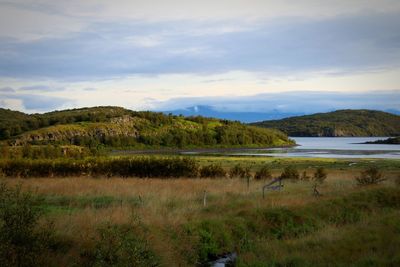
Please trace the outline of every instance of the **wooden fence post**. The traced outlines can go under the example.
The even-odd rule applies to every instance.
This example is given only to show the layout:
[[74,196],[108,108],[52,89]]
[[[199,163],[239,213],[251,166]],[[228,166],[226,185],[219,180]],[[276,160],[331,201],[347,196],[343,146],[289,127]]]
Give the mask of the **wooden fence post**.
[[[266,189],[275,190],[281,191],[283,186],[282,181],[282,179],[280,177],[275,179],[269,183],[264,185],[262,188],[263,200],[265,197],[265,191]],[[273,185],[277,183],[279,183],[279,185]]]
[[203,206],[206,207],[207,203],[207,194],[206,190],[204,190],[203,197]]

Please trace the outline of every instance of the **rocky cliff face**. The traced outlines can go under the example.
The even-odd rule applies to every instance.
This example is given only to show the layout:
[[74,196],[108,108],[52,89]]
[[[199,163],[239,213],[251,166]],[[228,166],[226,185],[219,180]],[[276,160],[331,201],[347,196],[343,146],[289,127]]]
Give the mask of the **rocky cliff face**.
[[73,144],[79,139],[86,138],[91,138],[99,140],[112,137],[125,137],[138,138],[139,132],[135,127],[135,119],[128,116],[118,118],[114,118],[111,123],[93,123],[69,125],[58,125],[45,128],[35,131],[29,132],[15,138],[13,142],[14,145],[23,145],[29,143],[61,142]]

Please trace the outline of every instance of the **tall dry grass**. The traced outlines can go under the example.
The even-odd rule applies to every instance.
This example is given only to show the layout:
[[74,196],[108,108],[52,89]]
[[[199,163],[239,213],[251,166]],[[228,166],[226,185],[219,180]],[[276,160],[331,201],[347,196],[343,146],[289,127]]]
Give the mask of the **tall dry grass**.
[[[359,189],[355,184],[354,177],[360,173],[356,171],[328,170],[328,177],[323,184],[318,187],[323,196],[317,198],[312,195],[313,181],[284,182],[284,189],[280,192],[267,192],[265,200],[262,196],[261,188],[267,181],[260,181],[252,180],[248,189],[246,179],[237,178],[233,179],[224,178],[214,179],[173,179],[101,178],[74,177],[64,178],[36,178],[28,179],[8,178],[4,180],[10,185],[22,185],[23,190],[29,190],[45,197],[63,196],[67,199],[75,199],[108,196],[116,200],[109,205],[102,207],[91,206],[77,207],[71,206],[61,210],[50,211],[47,215],[54,223],[55,230],[65,239],[73,241],[74,245],[66,255],[60,257],[60,262],[70,263],[74,257],[79,257],[80,252],[94,244],[98,227],[108,222],[115,224],[125,224],[137,220],[150,229],[148,236],[155,252],[163,258],[163,262],[168,263],[172,266],[184,265],[183,261],[179,263],[183,258],[178,250],[172,250],[168,247],[174,240],[165,229],[179,230],[182,225],[192,221],[216,218],[231,214],[236,216],[242,212],[257,209],[276,207],[300,207],[315,202],[348,194]],[[203,206],[203,192],[207,191],[207,207]],[[131,202],[132,199],[140,199],[140,202]],[[308,175],[312,175],[313,170],[307,170]],[[274,178],[279,173],[273,173]]]
[[[284,189],[280,192],[266,192],[266,199],[262,198],[262,187],[267,181],[260,181],[252,180],[248,189],[246,180],[237,178],[233,179],[224,178],[216,179],[177,179],[93,178],[80,177],[58,178],[5,179],[10,186],[20,184],[24,190],[30,190],[44,196],[65,196],[72,199],[86,197],[113,197],[118,200],[111,205],[101,208],[88,206],[83,209],[76,209],[71,212],[62,212],[51,215],[56,222],[57,227],[67,234],[71,234],[90,232],[97,225],[105,222],[124,223],[132,219],[133,215],[139,217],[144,224],[156,226],[168,225],[178,225],[203,216],[217,217],[230,212],[256,208],[301,206],[314,201],[319,201],[323,198],[331,198],[346,194],[356,190],[354,179],[357,172],[335,170],[329,171],[327,180],[318,188],[323,197],[315,198],[312,193],[313,181],[284,182]],[[203,207],[203,196],[205,190],[207,194],[207,208]],[[140,199],[139,205],[132,205],[131,198]]]
[[[76,220],[71,225],[78,224],[81,219],[83,224],[94,223],[107,220],[122,222],[128,220],[134,211],[145,223],[160,224],[167,222],[171,224],[179,224],[197,216],[202,216],[204,191],[207,191],[207,207],[220,208],[222,212],[227,212],[230,205],[242,205],[244,209],[258,207],[291,206],[299,206],[316,200],[312,195],[312,182],[284,182],[284,189],[280,192],[266,192],[266,198],[262,199],[262,187],[267,181],[260,181],[252,180],[248,189],[246,180],[237,178],[233,179],[224,178],[216,179],[142,179],[69,177],[71,178],[64,178],[5,179],[12,185],[21,184],[24,190],[30,190],[44,196],[64,196],[73,198],[86,197],[98,197],[107,196],[117,198],[121,201],[106,208],[98,209],[89,207],[83,210],[77,211],[73,215],[69,215],[68,220]],[[347,171],[333,171],[328,174],[328,180],[319,188],[324,197],[333,197],[345,193],[353,188],[354,184],[351,174]],[[142,205],[131,206],[130,198],[136,198],[141,200]],[[60,214],[58,218],[66,215]],[[218,216],[218,212],[213,215]]]

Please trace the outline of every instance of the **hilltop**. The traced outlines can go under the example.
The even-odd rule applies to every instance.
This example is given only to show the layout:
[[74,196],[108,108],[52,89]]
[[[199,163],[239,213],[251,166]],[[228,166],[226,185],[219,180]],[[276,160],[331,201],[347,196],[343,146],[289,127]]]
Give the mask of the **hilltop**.
[[4,140],[13,145],[74,145],[88,147],[107,146],[105,147],[157,148],[161,147],[174,148],[205,147],[212,146],[223,147],[281,146],[294,144],[286,135],[277,130],[259,128],[232,121],[201,117],[190,117],[167,115],[160,113],[145,111],[138,112],[118,107],[94,107],[57,111],[41,114],[28,114],[4,109],[0,109],[0,140]]
[[262,127],[279,129],[290,136],[311,136],[315,137],[320,136],[333,137],[356,136],[396,136],[400,135],[400,116],[393,114],[380,111],[366,110],[337,110],[337,111],[325,113],[319,113],[311,115],[299,116],[278,120],[262,121],[263,122],[252,123],[252,125]]

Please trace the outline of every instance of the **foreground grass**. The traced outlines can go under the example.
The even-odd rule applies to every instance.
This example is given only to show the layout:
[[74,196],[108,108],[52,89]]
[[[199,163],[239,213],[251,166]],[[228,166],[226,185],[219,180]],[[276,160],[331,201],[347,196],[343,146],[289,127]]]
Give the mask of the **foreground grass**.
[[[251,181],[249,187],[244,179],[159,179],[89,178],[85,177],[20,179],[12,178],[3,179],[10,186],[21,185],[24,191],[32,191],[36,197],[34,204],[45,213],[40,225],[46,225],[47,220],[53,222],[57,244],[50,253],[48,265],[61,266],[130,266],[184,266],[203,265],[223,253],[236,251],[239,255],[238,266],[395,266],[399,265],[400,237],[400,190],[393,181],[399,174],[396,161],[379,163],[389,180],[378,186],[368,187],[357,187],[353,179],[359,172],[359,167],[337,168],[333,161],[282,160],[282,165],[307,166],[303,170],[311,170],[316,166],[310,164],[328,164],[328,179],[319,187],[322,197],[314,197],[312,193],[313,183],[308,181],[286,182],[282,192],[267,192],[266,199],[262,198],[261,188],[265,181]],[[266,163],[252,158],[242,158],[235,161],[229,158],[219,158],[218,162],[227,168],[237,163],[248,163],[252,160],[261,165]],[[281,165],[272,165],[273,174],[278,175]],[[207,191],[207,206],[203,206],[203,191]],[[363,165],[369,162],[360,161]]]
[[342,226],[326,226],[325,228],[300,238],[295,238],[284,240],[259,240],[255,246],[255,250],[243,254],[238,265],[243,266],[335,266],[398,266],[400,263],[400,257],[398,253],[400,246],[400,214],[398,210],[381,213],[377,213],[367,218],[364,218],[358,222]]

